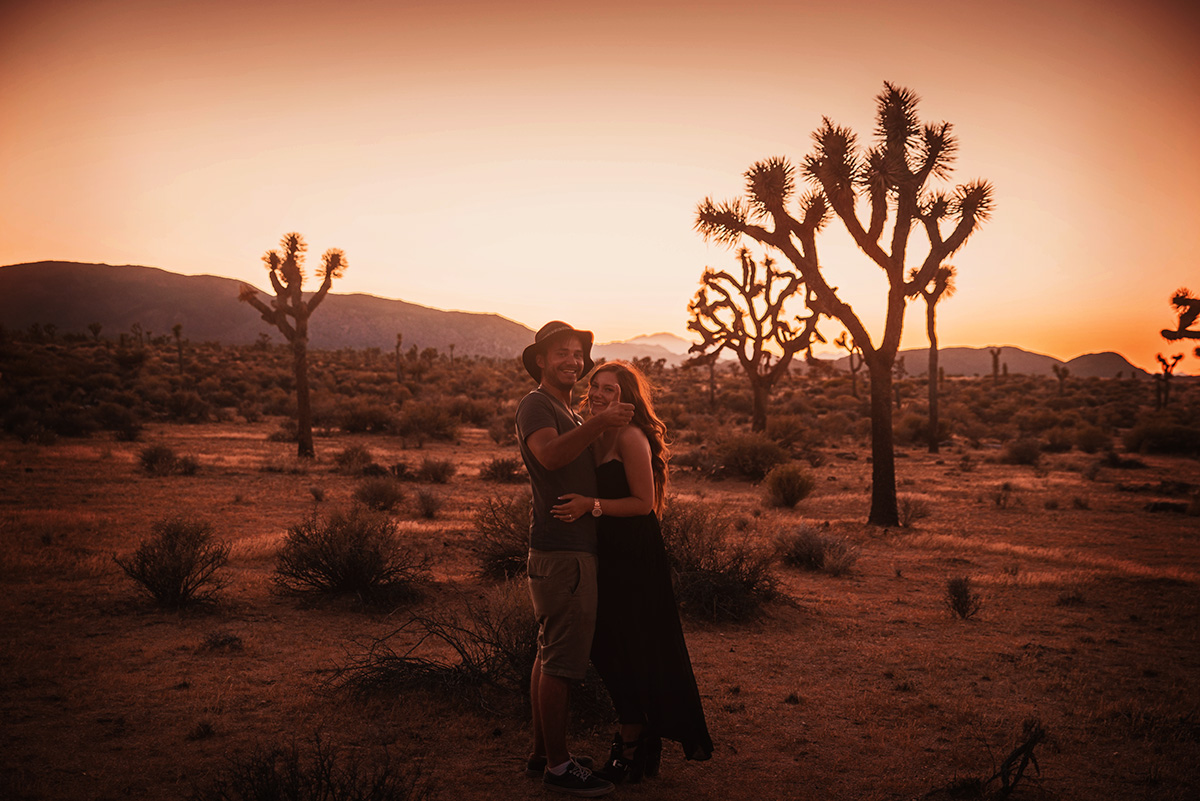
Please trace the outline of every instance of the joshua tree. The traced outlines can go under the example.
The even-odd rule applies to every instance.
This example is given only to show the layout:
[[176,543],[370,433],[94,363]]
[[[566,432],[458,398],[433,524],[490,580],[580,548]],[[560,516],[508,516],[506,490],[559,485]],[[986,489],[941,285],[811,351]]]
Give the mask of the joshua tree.
[[1179,317],[1176,329],[1165,329],[1160,332],[1164,339],[1171,341],[1183,339],[1200,339],[1200,329],[1190,329],[1200,315],[1200,298],[1195,298],[1189,289],[1181,287],[1172,295],[1171,304],[1178,311]]
[[317,292],[305,301],[302,295],[304,253],[307,246],[299,233],[288,233],[281,240],[282,255],[276,251],[268,251],[263,257],[276,297],[269,305],[260,299],[252,286],[242,284],[238,300],[248,303],[261,313],[262,319],[277,328],[292,346],[297,400],[298,456],[305,458],[315,458],[312,434],[312,418],[307,371],[308,322],[312,313],[327,295],[333,280],[342,276],[347,268],[345,256],[340,249],[329,249],[323,255],[319,272],[322,282]]
[[88,330],[92,333],[94,341],[99,341],[99,336],[102,329],[102,325],[98,322],[93,322],[88,324]]
[[689,352],[698,354],[692,361],[698,364],[711,363],[723,349],[735,354],[750,385],[753,400],[751,429],[761,431],[766,428],[767,406],[772,388],[785,373],[795,354],[808,348],[813,336],[824,342],[815,329],[819,314],[786,320],[784,310],[785,303],[803,291],[803,280],[796,271],[777,269],[775,261],[766,256],[760,265],[753,260],[748,249],[742,247],[738,252],[741,276],[706,268],[701,277],[701,287],[688,305],[689,329],[699,334],[702,341],[690,347]]
[[1052,366],[1052,370],[1059,383],[1059,397],[1063,396],[1065,393],[1065,383],[1070,374],[1069,369],[1064,365],[1056,364]]
[[1169,404],[1169,383],[1176,365],[1183,358],[1183,354],[1176,354],[1170,357],[1169,361],[1161,354],[1157,354],[1156,358],[1162,368],[1162,373],[1156,377],[1156,409],[1163,409]]
[[[939,453],[938,383],[940,375],[938,364],[938,348],[936,331],[935,308],[940,299],[951,297],[955,291],[955,266],[945,265],[937,270],[931,283],[919,290],[926,303],[926,326],[929,343],[928,364],[929,449],[929,453]],[[910,278],[915,279],[915,270],[910,272]]]
[[397,383],[401,382],[402,378],[401,353],[402,343],[402,333],[396,333],[395,354],[395,370]]
[[848,352],[847,366],[851,379],[851,391],[853,397],[858,398],[858,384],[857,375],[863,363],[861,350],[847,332],[843,331],[835,340],[833,344]]
[[999,382],[1001,365],[1000,364],[1000,357],[1002,352],[1002,348],[997,347],[988,349],[992,357],[992,366],[993,380],[994,384]]
[[[699,205],[696,227],[707,239],[733,245],[746,236],[781,252],[797,269],[797,280],[805,283],[810,310],[839,319],[862,350],[871,381],[873,481],[869,522],[880,525],[898,524],[891,405],[892,385],[891,370],[899,347],[906,303],[934,280],[936,273],[990,214],[994,193],[989,182],[978,180],[947,191],[931,188],[931,180],[948,178],[958,145],[948,122],[922,125],[917,116],[918,97],[910,90],[887,83],[877,99],[876,146],[863,150],[852,130],[834,125],[827,117],[814,134],[815,150],[804,160],[803,175],[815,189],[799,198],[796,217],[787,208],[796,196],[793,165],[779,157],[754,164],[746,173],[747,198],[717,204],[709,198]],[[874,342],[861,319],[828,282],[817,252],[816,235],[832,216],[840,220],[861,250],[882,270],[888,283],[886,319],[881,339]],[[915,229],[923,232],[928,245],[913,279],[907,279],[909,243]]]
[[172,332],[177,346],[178,366],[178,372],[181,377],[184,373],[184,358],[182,334],[182,324],[176,323],[172,328]]

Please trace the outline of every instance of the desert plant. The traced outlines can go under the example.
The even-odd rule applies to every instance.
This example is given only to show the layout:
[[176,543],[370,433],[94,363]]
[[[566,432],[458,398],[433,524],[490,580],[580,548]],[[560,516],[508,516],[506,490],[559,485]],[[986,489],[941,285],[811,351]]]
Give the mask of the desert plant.
[[178,458],[176,452],[171,447],[164,444],[154,444],[143,447],[139,453],[139,461],[144,471],[149,475],[160,476],[170,475],[175,471]]
[[845,575],[852,570],[858,556],[858,549],[845,539],[824,534],[808,523],[802,523],[791,531],[777,538],[775,544],[777,553],[784,564],[815,572],[820,571],[835,576]]
[[396,479],[389,476],[366,478],[356,488],[354,492],[354,499],[365,506],[376,511],[386,512],[394,510],[399,503],[404,500],[405,494],[403,487]]
[[214,540],[212,523],[196,518],[177,516],[159,520],[152,525],[152,536],[145,540],[129,558],[113,555],[115,563],[148,593],[158,605],[169,608],[178,608],[212,601],[223,584],[215,574],[228,562],[230,545]]
[[772,554],[751,544],[749,531],[744,531],[741,537],[734,537],[732,520],[719,510],[701,502],[688,501],[675,497],[666,505],[662,519],[662,532],[669,559],[676,576],[675,591],[680,609],[686,614],[711,621],[744,620],[756,615],[765,603],[777,596],[777,580],[771,569]]
[[446,484],[455,474],[457,469],[454,463],[447,459],[436,459],[426,456],[417,470],[417,478],[421,481],[439,484]]
[[336,511],[321,519],[315,512],[306,520],[290,527],[278,555],[274,580],[277,590],[286,594],[354,594],[364,601],[377,603],[411,598],[427,575],[427,558],[413,550],[400,539],[395,523],[386,516],[356,505],[348,511]]
[[899,494],[898,499],[899,522],[902,527],[910,527],[915,523],[929,517],[932,512],[932,504],[927,496],[911,494]]
[[767,501],[772,505],[778,507],[794,508],[798,503],[808,497],[815,488],[816,481],[812,473],[795,463],[779,464],[766,474],[763,484]]
[[401,769],[393,766],[385,753],[375,764],[369,766],[358,757],[346,758],[336,749],[324,743],[318,734],[309,753],[302,753],[296,743],[281,747],[258,747],[250,753],[229,758],[226,766],[206,784],[193,789],[191,801],[363,801],[423,801],[432,796],[418,766],[407,764]]
[[[337,670],[329,682],[334,686],[360,696],[416,690],[436,690],[463,701],[486,703],[488,690],[498,690],[512,698],[523,697],[536,652],[538,627],[530,605],[527,588],[520,581],[509,581],[487,590],[480,600],[468,603],[463,613],[441,609],[428,615],[412,616],[396,630],[370,643],[365,652]],[[421,648],[427,641],[440,642],[456,656],[454,661],[422,655]],[[394,642],[416,643],[398,652],[392,647]]]
[[435,519],[444,506],[444,499],[439,495],[434,492],[427,490],[419,490],[416,496],[416,506],[418,514],[425,519]]
[[343,449],[333,456],[339,472],[349,475],[360,475],[367,466],[373,464],[373,457],[370,450],[362,445],[353,445]]
[[484,463],[480,470],[480,479],[502,483],[516,483],[526,481],[528,478],[520,459],[508,457],[497,457]]
[[1035,466],[1040,462],[1042,448],[1037,440],[1028,438],[1021,438],[1006,443],[999,458],[1001,462],[1006,464]]
[[531,518],[531,493],[527,490],[513,495],[494,495],[484,498],[474,516],[475,527],[478,534],[477,543],[480,576],[489,579],[504,579],[525,574],[528,553]]
[[979,593],[973,588],[970,578],[966,576],[956,576],[948,579],[944,599],[947,606],[953,615],[965,620],[973,617],[983,608],[983,600]]
[[731,437],[719,445],[719,458],[724,470],[730,474],[746,478],[752,481],[761,481],[774,466],[785,463],[788,459],[787,452],[779,445],[762,434],[752,433]]

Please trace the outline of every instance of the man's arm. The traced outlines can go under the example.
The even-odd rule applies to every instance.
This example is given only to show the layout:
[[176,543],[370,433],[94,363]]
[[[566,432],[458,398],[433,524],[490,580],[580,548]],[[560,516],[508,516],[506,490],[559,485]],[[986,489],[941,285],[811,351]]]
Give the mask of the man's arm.
[[542,466],[550,470],[560,469],[571,463],[596,439],[607,429],[624,427],[633,417],[633,404],[616,403],[601,413],[590,418],[581,425],[561,434],[553,428],[542,428],[530,434],[526,441],[530,451]]

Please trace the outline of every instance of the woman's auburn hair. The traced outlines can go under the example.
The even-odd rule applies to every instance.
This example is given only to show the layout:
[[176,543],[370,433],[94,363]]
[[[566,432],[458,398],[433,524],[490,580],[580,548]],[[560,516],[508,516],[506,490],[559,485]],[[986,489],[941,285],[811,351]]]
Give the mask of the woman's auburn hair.
[[[654,410],[652,399],[652,386],[643,373],[632,363],[622,360],[613,360],[597,365],[587,377],[588,393],[595,376],[603,372],[614,373],[621,391],[621,401],[630,403],[635,407],[631,424],[643,431],[650,444],[651,465],[654,482],[654,508],[656,513],[661,513],[668,479],[670,453],[666,439],[666,427]],[[586,394],[581,405],[587,407],[590,399]]]

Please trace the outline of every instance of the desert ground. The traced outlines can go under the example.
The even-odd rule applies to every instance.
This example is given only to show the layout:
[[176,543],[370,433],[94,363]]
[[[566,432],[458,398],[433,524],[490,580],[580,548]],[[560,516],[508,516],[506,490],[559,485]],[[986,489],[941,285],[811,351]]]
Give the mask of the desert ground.
[[[465,608],[497,590],[479,576],[475,514],[482,499],[520,490],[479,477],[485,462],[516,455],[479,428],[463,427],[455,441],[413,444],[385,435],[325,433],[312,463],[296,459],[292,443],[270,441],[277,420],[148,425],[136,443],[99,436],[37,444],[0,438],[0,585],[4,619],[0,681],[3,688],[0,794],[9,799],[187,798],[229,775],[256,750],[321,743],[351,764],[387,765],[415,782],[414,798],[546,798],[547,792],[521,772],[530,741],[523,699],[501,706],[434,691],[360,696],[336,688],[329,678],[411,617]],[[924,501],[929,515],[896,529],[866,525],[871,467],[865,446],[832,448],[813,469],[817,489],[793,509],[767,506],[760,487],[740,479],[711,480],[681,467],[673,474],[672,496],[714,505],[736,518],[745,539],[764,546],[803,523],[850,543],[858,558],[843,576],[775,564],[780,596],[749,621],[712,623],[686,616],[683,622],[717,753],[707,763],[689,763],[667,742],[661,777],[618,788],[614,797],[669,799],[903,799],[975,797],[1036,720],[1046,731],[1012,797],[1022,799],[1192,799],[1200,794],[1200,524],[1164,488],[1200,484],[1200,462],[1184,457],[1142,456],[1138,467],[1096,466],[1099,457],[1074,451],[1046,455],[1037,467],[1002,464],[989,451],[956,443],[935,456],[913,446],[898,449],[898,491]],[[445,485],[406,484],[408,499],[392,513],[407,542],[431,559],[432,572],[418,599],[384,609],[349,598],[295,598],[272,590],[276,553],[289,528],[314,513],[348,505],[361,479],[338,468],[333,455],[362,444],[381,465],[432,458],[452,461],[457,471]],[[114,562],[148,536],[155,521],[174,514],[202,516],[231,550],[216,604],[179,611],[160,610]],[[195,458],[193,475],[150,476],[138,461],[149,442]],[[968,576],[984,604],[970,620],[953,615],[945,602],[949,577]],[[603,758],[612,727],[594,716],[571,733],[575,751]],[[419,488],[438,495],[443,504],[432,519],[419,515],[412,502]],[[997,794],[998,777],[982,791]]]

